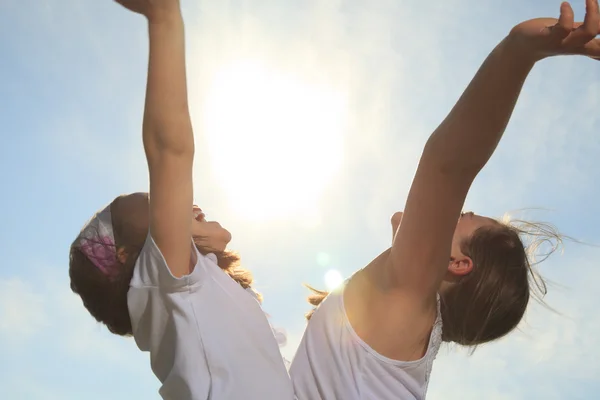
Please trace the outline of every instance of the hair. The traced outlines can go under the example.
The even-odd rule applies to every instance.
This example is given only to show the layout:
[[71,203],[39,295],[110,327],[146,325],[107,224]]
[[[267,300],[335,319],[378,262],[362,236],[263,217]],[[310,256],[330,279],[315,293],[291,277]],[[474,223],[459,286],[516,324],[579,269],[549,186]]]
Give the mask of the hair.
[[[479,345],[502,338],[516,328],[523,318],[531,297],[543,302],[543,298],[547,292],[547,287],[542,277],[535,271],[534,266],[543,261],[562,245],[563,238],[551,224],[521,221],[505,222],[479,228],[461,244],[461,251],[473,260],[473,270],[441,294],[440,308],[443,325],[442,340],[475,348]],[[308,320],[329,293],[307,286],[312,292],[307,301],[316,308],[305,315]]]
[[[119,221],[113,219],[113,227],[117,249],[123,248],[128,253],[127,260],[124,264],[119,263],[109,270],[110,274],[105,274],[92,263],[79,247],[79,236],[70,247],[69,273],[71,290],[80,297],[85,307],[97,321],[104,324],[114,334],[125,336],[132,335],[132,327],[127,304],[127,295],[134,270],[135,264],[144,244],[145,237],[141,238],[131,232]],[[243,288],[252,290],[253,276],[249,271],[240,267],[240,257],[236,252],[226,250],[222,252],[213,252],[216,256],[218,266]],[[200,253],[206,255],[212,251],[195,244]],[[256,291],[257,300],[262,301],[262,296]]]

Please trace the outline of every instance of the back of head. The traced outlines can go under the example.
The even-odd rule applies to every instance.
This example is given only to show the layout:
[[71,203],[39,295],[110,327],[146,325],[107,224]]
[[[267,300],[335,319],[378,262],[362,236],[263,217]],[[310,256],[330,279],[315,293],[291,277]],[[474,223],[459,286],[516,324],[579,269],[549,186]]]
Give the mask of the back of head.
[[129,289],[129,284],[133,275],[133,265],[118,265],[119,272],[109,276],[100,271],[81,250],[77,238],[71,246],[69,266],[70,286],[72,291],[80,296],[85,307],[96,320],[105,324],[112,333],[120,335],[130,335],[132,329],[127,306],[127,293]]
[[[441,312],[443,323],[443,340],[467,346],[475,346],[501,338],[516,328],[523,318],[532,294],[541,298],[546,292],[546,286],[533,270],[534,256],[540,245],[546,242],[553,244],[552,252],[561,241],[560,236],[552,226],[545,224],[521,223],[503,224],[481,227],[462,243],[462,252],[473,260],[473,270],[467,275],[461,278],[441,294]],[[527,246],[521,238],[530,238],[531,242]]]
[[[70,247],[69,272],[71,290],[80,296],[85,307],[96,320],[106,325],[112,333],[120,335],[132,335],[132,329],[127,302],[127,295],[137,259],[143,247],[148,231],[147,222],[141,221],[147,214],[142,211],[139,218],[129,212],[123,213],[119,208],[119,197],[106,208],[91,219],[77,237]],[[227,274],[245,289],[253,290],[251,287],[253,280],[252,274],[239,266],[240,258],[235,252],[227,251],[215,252],[217,263]],[[210,251],[196,244],[200,253],[205,255]],[[261,300],[261,295],[255,292],[258,299]]]
[[143,208],[147,202],[147,196],[132,196],[139,206],[126,209],[121,203],[124,196],[117,197],[111,204],[95,215],[86,224],[71,246],[70,251],[69,272],[71,289],[80,296],[85,307],[96,320],[105,324],[111,332],[120,335],[130,335],[132,329],[127,306],[127,295],[135,264],[146,238],[148,222],[144,215],[148,210]]

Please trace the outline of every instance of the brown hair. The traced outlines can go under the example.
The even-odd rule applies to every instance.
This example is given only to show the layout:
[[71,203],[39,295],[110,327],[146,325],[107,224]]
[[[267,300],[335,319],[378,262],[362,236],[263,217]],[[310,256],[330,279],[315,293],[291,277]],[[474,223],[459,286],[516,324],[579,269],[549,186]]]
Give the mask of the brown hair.
[[[544,260],[562,244],[562,236],[549,224],[520,221],[513,221],[491,226],[481,227],[462,243],[461,251],[472,259],[474,267],[472,272],[462,278],[441,295],[441,315],[443,323],[443,341],[455,343],[466,346],[475,346],[501,338],[517,327],[524,315],[531,296],[541,301],[547,290],[544,280],[534,271],[533,266]],[[308,298],[309,303],[317,307],[329,293],[317,290],[309,286],[312,293]],[[312,315],[314,309],[305,315],[308,320]]]
[[[80,296],[85,307],[96,320],[106,325],[110,332],[119,335],[127,336],[132,334],[132,329],[127,302],[127,295],[134,270],[135,263],[144,244],[145,236],[140,236],[113,218],[113,228],[117,247],[125,250],[128,254],[127,261],[123,264],[115,265],[107,275],[96,267],[82,251],[79,246],[79,237],[71,244],[70,252],[69,273],[71,290]],[[219,267],[245,289],[251,288],[253,277],[250,272],[240,267],[240,256],[236,253],[231,251],[215,252]],[[195,244],[201,254],[207,255],[210,251]],[[259,300],[262,301],[262,297],[259,293],[255,292]]]

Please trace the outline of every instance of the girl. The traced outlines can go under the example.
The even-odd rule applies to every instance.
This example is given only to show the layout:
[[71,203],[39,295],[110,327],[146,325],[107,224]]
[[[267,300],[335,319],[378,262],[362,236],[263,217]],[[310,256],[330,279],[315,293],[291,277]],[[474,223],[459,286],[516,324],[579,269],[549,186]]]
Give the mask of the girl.
[[80,296],[89,312],[115,334],[133,335],[139,348],[150,353],[152,370],[161,382],[160,393],[164,399],[180,400],[221,399],[293,399],[293,389],[274,335],[254,293],[248,290],[252,281],[251,275],[237,267],[238,256],[224,250],[231,238],[230,234],[216,222],[208,222],[200,209],[192,207],[192,172],[194,141],[187,101],[184,46],[184,28],[178,0],[117,0],[122,6],[147,17],[149,30],[150,51],[145,112],[142,131],[150,178],[150,194],[139,193],[118,197],[89,221],[72,245],[70,252],[71,289]]
[[486,217],[461,212],[466,195],[474,179],[493,153],[505,129],[525,79],[536,62],[548,57],[575,54],[600,58],[600,41],[595,39],[600,27],[600,17],[597,0],[587,0],[585,22],[574,24],[572,7],[567,3],[562,4],[559,20],[543,17],[518,24],[489,56],[450,114],[430,137],[424,149],[407,201],[404,213],[397,213],[393,219],[394,234],[392,247],[350,278],[344,286],[331,293],[317,292],[309,300],[318,307],[312,316],[290,370],[296,396],[301,400],[424,399],[433,361],[443,341],[472,347],[500,338],[514,329],[523,317],[530,295],[530,264],[518,230]]

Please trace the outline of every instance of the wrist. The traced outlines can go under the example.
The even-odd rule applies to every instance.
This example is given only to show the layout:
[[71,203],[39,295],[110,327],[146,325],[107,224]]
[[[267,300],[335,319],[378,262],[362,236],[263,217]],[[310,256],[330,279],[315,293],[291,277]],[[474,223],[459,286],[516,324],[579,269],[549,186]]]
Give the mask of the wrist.
[[152,10],[147,16],[148,22],[150,26],[166,26],[180,24],[183,20],[181,10],[178,1],[171,6],[160,7],[155,10]]
[[518,68],[531,68],[543,57],[540,57],[528,47],[518,35],[511,31],[500,43],[495,50],[502,57],[510,60],[511,64]]

